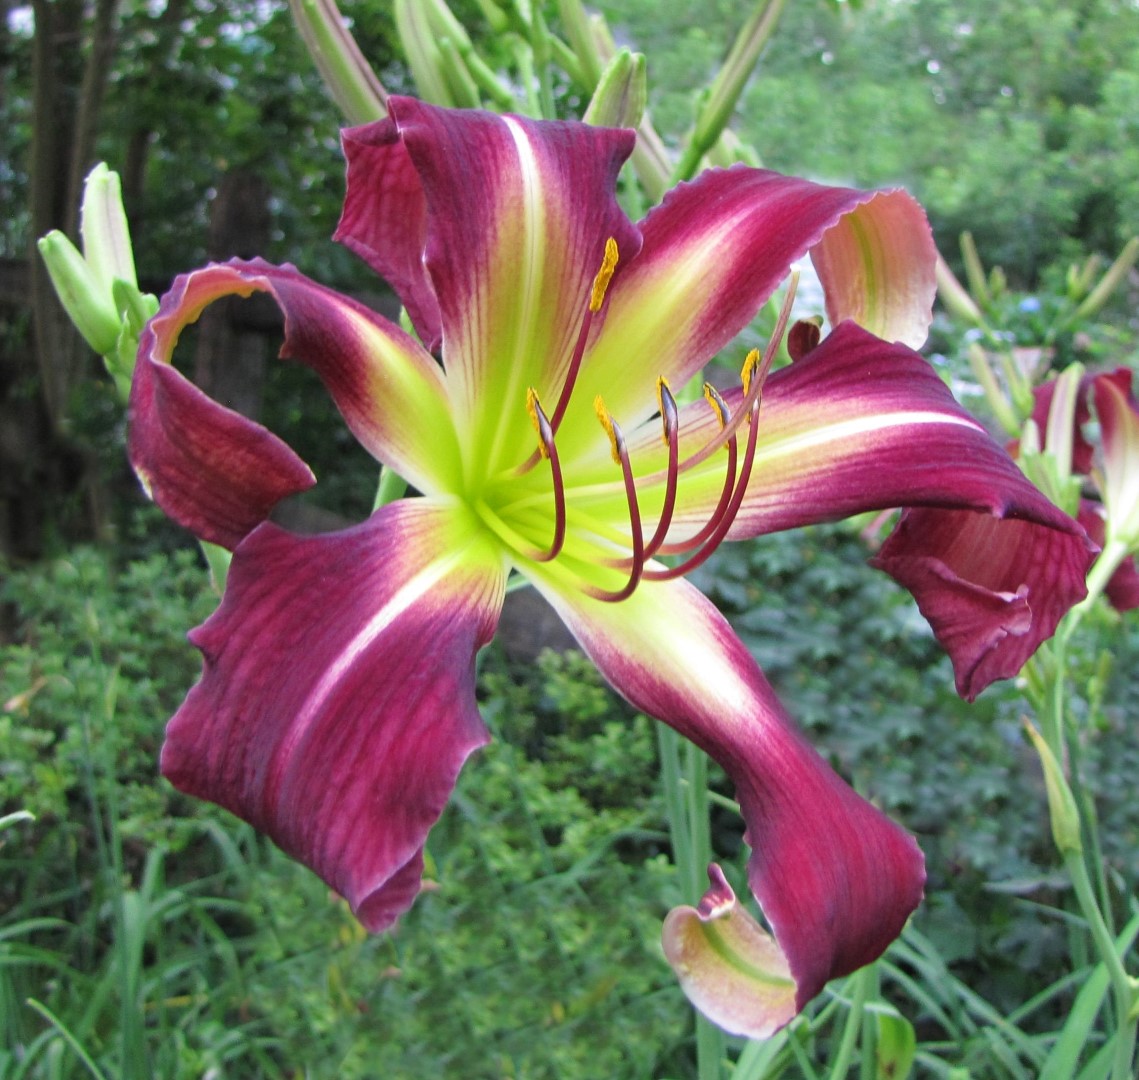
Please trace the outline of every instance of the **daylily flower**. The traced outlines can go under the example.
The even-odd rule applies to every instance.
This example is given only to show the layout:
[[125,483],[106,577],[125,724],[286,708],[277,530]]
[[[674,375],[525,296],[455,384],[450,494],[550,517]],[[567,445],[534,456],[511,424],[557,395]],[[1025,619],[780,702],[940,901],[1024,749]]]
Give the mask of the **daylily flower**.
[[[1069,419],[1060,431],[1053,417],[1059,379],[1052,379],[1035,389],[1032,419],[1038,431],[1044,434],[1044,450],[1065,456],[1059,467],[1081,478],[1087,493],[1079,498],[1077,516],[1092,542],[1105,549],[1109,532],[1132,550],[1139,536],[1127,540],[1128,519],[1139,514],[1139,408],[1133,395],[1131,369],[1121,367],[1110,373],[1086,374],[1079,381]],[[1109,602],[1121,613],[1139,607],[1139,573],[1133,553],[1122,558],[1103,590]],[[1103,446],[1099,447],[1088,436],[1094,404]],[[1116,515],[1115,528],[1108,530],[1109,509]]]
[[[389,119],[345,132],[349,192],[337,235],[397,289],[420,339],[295,270],[258,261],[210,266],[177,279],[142,341],[132,396],[131,459],[146,488],[171,517],[234,554],[220,609],[190,636],[204,654],[204,673],[168,726],[161,768],[177,787],[232,809],[319,873],[373,931],[391,925],[419,891],[424,845],[467,756],[489,738],[474,703],[474,654],[493,636],[510,571],[523,573],[553,605],[611,684],[636,707],[673,726],[722,764],[735,786],[753,849],[748,880],[772,928],[801,1007],[832,977],[874,960],[922,897],[923,863],[915,842],[838,778],[793,726],[753,659],[720,614],[682,575],[727,537],[748,537],[875,508],[910,507],[877,562],[912,587],[950,652],[967,693],[1014,672],[1082,593],[1089,548],[1081,529],[1039,495],[912,348],[925,337],[934,288],[934,250],[923,212],[904,192],[859,193],[742,167],[701,174],[634,226],[615,201],[615,179],[634,142],[632,132],[443,109],[392,97]],[[272,433],[210,401],[168,363],[180,331],[217,297],[268,291],[286,314],[284,355],[317,372],[361,443],[420,493],[383,507],[361,525],[330,535],[296,537],[265,520],[275,502],[314,483],[309,469]],[[742,385],[680,407],[672,396],[748,323],[798,259],[809,251],[825,288],[833,333],[819,344],[797,334],[795,364],[768,375],[771,353],[746,358]]]

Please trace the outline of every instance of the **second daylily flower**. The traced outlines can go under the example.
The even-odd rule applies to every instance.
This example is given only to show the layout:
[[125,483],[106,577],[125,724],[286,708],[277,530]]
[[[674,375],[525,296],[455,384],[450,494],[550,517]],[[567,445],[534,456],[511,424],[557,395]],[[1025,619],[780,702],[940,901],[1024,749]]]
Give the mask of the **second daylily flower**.
[[[338,234],[398,291],[420,339],[295,271],[258,261],[211,266],[178,279],[144,337],[132,393],[131,461],[157,503],[197,535],[234,551],[226,593],[217,613],[191,636],[205,657],[204,674],[169,725],[161,768],[178,787],[227,806],[316,870],[374,931],[392,924],[419,891],[425,842],[468,755],[489,737],[475,707],[474,655],[493,636],[510,570],[522,572],[552,603],[611,684],[638,708],[673,726],[720,762],[736,786],[753,851],[748,879],[776,936],[795,1011],[831,978],[875,959],[921,899],[924,867],[916,843],[839,779],[794,728],[751,656],[712,605],[680,575],[722,541],[893,506],[910,507],[876,562],[910,587],[952,656],[963,693],[1014,673],[1082,592],[1091,550],[1080,528],[1042,498],[911,348],[924,340],[934,288],[934,250],[922,211],[904,192],[860,193],[745,168],[709,172],[676,190],[638,226],[626,219],[615,198],[616,177],[634,142],[630,132],[439,109],[393,97],[388,120],[345,132],[349,190]],[[168,363],[180,331],[213,299],[268,291],[286,313],[285,355],[315,369],[361,443],[421,494],[383,507],[361,525],[336,534],[300,538],[265,521],[276,501],[313,483],[310,471],[275,435],[207,399]],[[748,357],[742,386],[678,407],[672,395],[745,327],[797,260],[809,251],[824,283],[833,333],[787,368],[768,375],[769,358]]]

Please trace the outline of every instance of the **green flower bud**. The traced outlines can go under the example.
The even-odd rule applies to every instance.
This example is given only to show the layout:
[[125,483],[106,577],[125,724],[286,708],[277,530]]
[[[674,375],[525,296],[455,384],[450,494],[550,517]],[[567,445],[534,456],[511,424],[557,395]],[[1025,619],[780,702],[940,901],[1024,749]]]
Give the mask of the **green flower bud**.
[[621,49],[608,64],[602,73],[595,92],[583,117],[584,122],[598,126],[617,127],[637,127],[643,116],[647,100],[647,86],[645,56],[626,49]]
[[91,266],[62,232],[54,230],[38,241],[37,245],[56,291],[67,314],[92,349],[104,355],[115,349],[121,327],[121,321],[115,308],[109,283],[102,282]]
[[1044,776],[1054,841],[1059,852],[1064,856],[1082,854],[1082,841],[1080,833],[1080,818],[1073,795],[1065,779],[1060,765],[1044,738],[1032,723],[1025,717],[1024,727],[1040,758]]

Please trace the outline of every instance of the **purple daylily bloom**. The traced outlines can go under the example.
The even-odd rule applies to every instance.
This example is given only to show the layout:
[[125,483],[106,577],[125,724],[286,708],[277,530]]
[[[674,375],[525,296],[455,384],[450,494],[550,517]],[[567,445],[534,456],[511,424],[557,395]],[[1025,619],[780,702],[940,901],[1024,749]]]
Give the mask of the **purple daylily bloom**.
[[[615,201],[616,175],[634,145],[632,132],[443,109],[392,97],[389,119],[344,133],[349,191],[337,236],[395,286],[420,338],[286,267],[237,260],[179,277],[143,336],[132,394],[131,462],[168,515],[234,555],[220,609],[190,637],[204,654],[204,674],[168,726],[161,768],[179,788],[229,807],[319,873],[373,931],[392,924],[419,889],[425,842],[468,755],[488,739],[474,702],[474,655],[493,636],[510,570],[523,574],[548,599],[618,693],[706,749],[734,781],[752,849],[748,880],[772,928],[800,1009],[830,979],[875,959],[922,898],[924,867],[915,841],[842,782],[795,729],[758,667],[721,615],[681,574],[722,541],[893,506],[911,507],[878,563],[915,589],[970,693],[1014,672],[1083,592],[1090,551],[1084,533],[1031,486],[912,348],[925,339],[934,289],[934,249],[922,210],[903,192],[860,193],[742,167],[701,174],[634,226]],[[286,314],[284,355],[314,368],[363,446],[417,490],[342,533],[299,538],[264,520],[277,500],[314,482],[308,468],[273,434],[207,399],[168,363],[179,332],[214,298],[268,291]],[[679,407],[672,396],[751,320],[798,258],[811,253],[836,330],[790,366],[767,376],[771,356],[747,358],[743,387]]]
[[[1080,379],[1072,412],[1072,428],[1070,433],[1070,459],[1062,464],[1066,470],[1085,478],[1085,487],[1098,490],[1099,498],[1080,497],[1077,519],[1095,545],[1103,549],[1107,540],[1107,509],[1105,503],[1110,485],[1106,475],[1120,478],[1139,468],[1139,410],[1132,387],[1133,373],[1129,368],[1121,367],[1114,371],[1085,375]],[[1121,613],[1139,607],[1139,572],[1134,555],[1127,555],[1116,568],[1104,590],[1107,600]],[[1035,389],[1032,418],[1042,436],[1050,430],[1049,420],[1058,383],[1055,377]],[[1086,437],[1094,403],[1099,421],[1103,445],[1097,466],[1097,446]],[[1127,517],[1128,508],[1139,502],[1139,490],[1117,499],[1117,518]],[[1057,448],[1046,441],[1046,449],[1055,453]]]

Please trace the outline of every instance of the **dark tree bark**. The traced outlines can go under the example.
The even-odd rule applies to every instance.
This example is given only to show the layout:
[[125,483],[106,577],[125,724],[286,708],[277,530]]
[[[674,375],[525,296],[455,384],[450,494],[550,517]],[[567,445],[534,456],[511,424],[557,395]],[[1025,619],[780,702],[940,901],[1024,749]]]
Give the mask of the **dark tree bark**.
[[[221,403],[255,420],[260,415],[266,372],[267,332],[281,324],[276,304],[264,294],[255,294],[247,300],[231,297],[207,306],[199,321],[199,336],[195,355],[194,378],[200,388]],[[211,209],[207,254],[212,261],[233,257],[250,258],[263,253],[269,245],[271,225],[269,184],[255,171],[235,168],[222,179]]]
[[83,179],[91,164],[99,112],[114,50],[114,27],[118,0],[97,0],[92,7],[80,0],[33,0],[35,31],[32,47],[33,135],[28,166],[31,228],[26,297],[18,309],[31,315],[24,332],[28,347],[8,349],[0,359],[0,422],[5,436],[0,442],[0,552],[28,558],[40,554],[50,523],[68,519],[63,532],[97,536],[106,524],[105,504],[92,451],[74,434],[69,413],[78,383],[96,372],[98,363],[71,325],[58,300],[33,243],[51,229],[61,229],[77,241],[78,211]]

